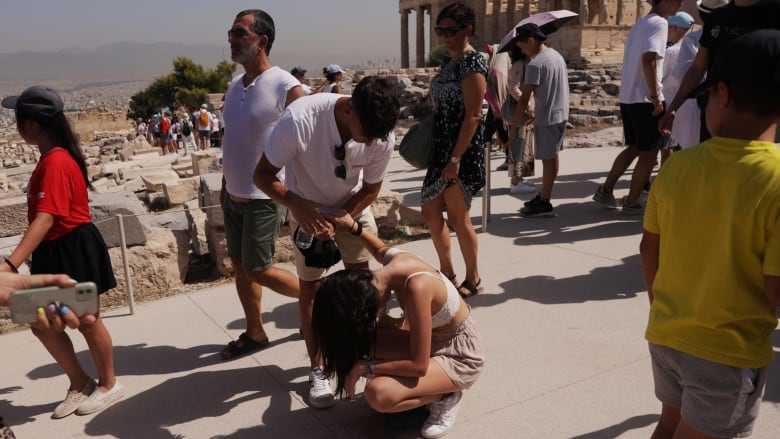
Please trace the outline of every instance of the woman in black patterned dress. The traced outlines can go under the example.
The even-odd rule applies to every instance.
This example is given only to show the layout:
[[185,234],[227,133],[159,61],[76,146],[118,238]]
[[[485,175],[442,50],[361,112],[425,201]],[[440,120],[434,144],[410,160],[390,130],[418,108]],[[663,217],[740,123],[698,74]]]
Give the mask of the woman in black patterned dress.
[[448,220],[455,230],[466,268],[465,281],[457,288],[464,298],[479,293],[481,280],[478,271],[478,240],[470,219],[470,209],[472,198],[485,184],[485,173],[483,157],[484,129],[481,113],[481,105],[485,95],[487,66],[484,58],[469,45],[468,39],[474,32],[476,20],[474,10],[460,2],[455,2],[442,9],[438,16],[435,31],[444,47],[451,55],[431,83],[431,94],[434,100],[434,117],[435,123],[434,157],[425,177],[422,188],[422,212],[430,231],[439,259],[441,272],[457,285],[451,257],[451,243],[449,231],[442,212],[446,206]]

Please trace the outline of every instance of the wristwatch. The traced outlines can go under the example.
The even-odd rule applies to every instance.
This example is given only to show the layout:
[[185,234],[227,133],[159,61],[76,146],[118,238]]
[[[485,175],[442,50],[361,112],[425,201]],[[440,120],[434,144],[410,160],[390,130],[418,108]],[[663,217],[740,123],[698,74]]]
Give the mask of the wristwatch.
[[451,163],[455,163],[455,164],[459,163],[460,159],[460,157],[455,156],[451,156],[450,161]]

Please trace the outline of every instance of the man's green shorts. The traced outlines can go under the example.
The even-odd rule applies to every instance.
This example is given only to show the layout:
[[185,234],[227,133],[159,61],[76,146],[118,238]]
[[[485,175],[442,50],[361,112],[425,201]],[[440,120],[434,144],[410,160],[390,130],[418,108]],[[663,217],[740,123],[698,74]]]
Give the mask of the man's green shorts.
[[228,254],[229,258],[240,260],[243,268],[250,271],[262,271],[271,267],[280,225],[284,222],[286,215],[286,208],[269,199],[259,199],[242,202],[233,201],[229,196],[225,196],[223,213],[224,217]]

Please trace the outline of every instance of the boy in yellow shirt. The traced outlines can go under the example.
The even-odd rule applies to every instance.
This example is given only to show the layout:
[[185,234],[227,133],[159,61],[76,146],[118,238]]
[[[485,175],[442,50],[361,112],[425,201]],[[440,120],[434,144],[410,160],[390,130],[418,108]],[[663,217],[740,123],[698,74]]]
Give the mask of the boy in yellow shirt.
[[649,195],[640,252],[651,306],[646,334],[651,355],[656,395],[662,403],[662,414],[652,438],[716,438],[750,436],[764,390],[767,368],[773,357],[771,334],[777,327],[777,308],[780,304],[780,151],[773,142],[780,113],[780,30],[760,30],[743,35],[722,48],[707,79],[695,92],[709,92],[705,121],[714,138],[674,155],[662,168]]

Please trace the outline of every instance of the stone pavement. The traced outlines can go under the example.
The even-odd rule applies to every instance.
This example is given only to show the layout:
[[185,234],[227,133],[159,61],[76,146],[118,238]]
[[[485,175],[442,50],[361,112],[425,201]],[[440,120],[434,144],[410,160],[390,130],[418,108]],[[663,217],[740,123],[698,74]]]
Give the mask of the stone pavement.
[[[480,268],[486,292],[470,300],[487,352],[487,364],[479,382],[466,395],[451,438],[649,438],[661,408],[653,394],[649,357],[643,336],[648,306],[638,254],[641,219],[622,217],[589,201],[619,148],[568,149],[561,155],[561,173],[554,191],[557,217],[528,219],[517,216],[522,199],[508,193],[506,173],[493,172],[492,215],[486,232],[480,231],[481,197],[474,198],[471,216],[480,235]],[[264,317],[272,345],[262,352],[226,363],[218,358],[219,349],[240,333],[244,322],[232,284],[136,305],[135,316],[122,309],[108,311],[105,321],[114,339],[116,371],[128,391],[125,399],[99,414],[52,420],[48,417],[68,386],[61,372],[29,330],[0,337],[2,352],[0,383],[0,412],[20,438],[81,437],[114,438],[416,438],[417,430],[398,430],[386,425],[381,414],[372,413],[363,401],[340,401],[333,409],[317,410],[306,405],[308,365],[303,342],[298,335],[297,304],[271,291],[264,295]],[[771,365],[769,383],[753,438],[780,438],[780,360]],[[423,172],[412,170],[395,155],[384,187],[404,194],[406,206],[419,207],[419,188]],[[402,245],[436,265],[435,251],[429,239]],[[83,338],[74,333],[74,342],[83,364],[91,364]],[[454,250],[459,277],[463,278],[463,264]],[[619,196],[627,191],[627,177],[617,189]],[[780,348],[780,331],[775,332],[775,346]],[[501,162],[495,154],[492,169]],[[529,180],[540,184],[541,174]]]

